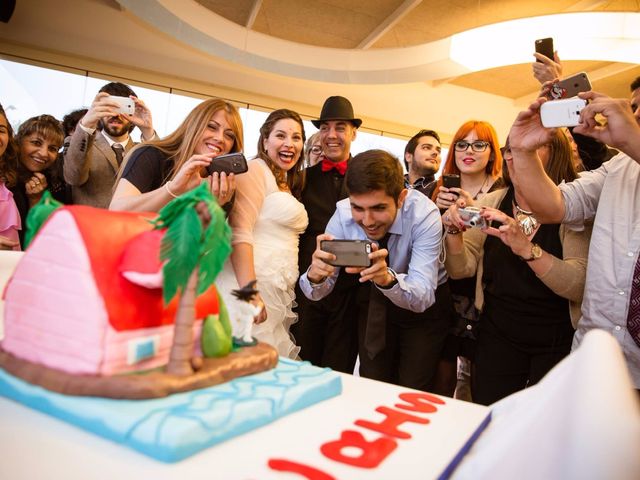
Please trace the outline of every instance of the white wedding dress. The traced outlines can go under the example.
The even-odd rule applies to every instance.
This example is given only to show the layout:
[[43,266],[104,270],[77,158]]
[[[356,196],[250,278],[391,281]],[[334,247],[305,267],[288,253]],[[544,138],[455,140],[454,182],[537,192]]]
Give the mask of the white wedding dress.
[[[249,172],[236,177],[237,190],[235,203],[229,220],[234,232],[233,243],[244,242],[253,244],[254,265],[257,279],[257,287],[265,304],[267,312],[267,321],[253,326],[253,336],[259,340],[275,347],[281,356],[297,359],[300,348],[296,346],[289,332],[290,326],[298,320],[292,309],[295,296],[294,289],[298,276],[298,251],[299,235],[306,229],[308,217],[303,205],[289,193],[278,190],[274,176],[261,159],[255,159],[249,162]],[[234,314],[238,300],[231,295],[231,290],[239,288],[231,262],[227,260],[223,270],[215,282],[226,304],[233,324]]]

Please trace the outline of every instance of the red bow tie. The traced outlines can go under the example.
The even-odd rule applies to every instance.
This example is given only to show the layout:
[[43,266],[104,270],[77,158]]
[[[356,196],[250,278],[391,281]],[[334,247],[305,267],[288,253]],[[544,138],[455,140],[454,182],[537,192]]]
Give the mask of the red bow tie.
[[333,169],[335,169],[339,174],[344,176],[347,169],[347,160],[340,162],[333,162],[325,158],[322,160],[321,167],[323,172],[327,172]]

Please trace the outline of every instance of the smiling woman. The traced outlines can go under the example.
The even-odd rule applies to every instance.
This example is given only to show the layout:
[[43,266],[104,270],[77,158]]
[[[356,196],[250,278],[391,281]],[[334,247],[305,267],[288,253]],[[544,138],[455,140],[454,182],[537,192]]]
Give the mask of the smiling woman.
[[206,169],[218,156],[232,152],[241,152],[243,148],[243,131],[240,116],[236,108],[230,103],[220,99],[210,99],[204,101],[195,107],[176,130],[161,140],[156,140],[134,147],[126,156],[116,182],[115,191],[109,208],[113,210],[158,211],[172,199],[193,189],[205,181],[209,183],[211,192],[217,198],[219,205],[230,207],[235,191],[235,179],[234,174],[219,173],[207,174]]
[[281,356],[296,358],[299,350],[290,336],[289,328],[297,319],[292,310],[294,295],[294,285],[298,276],[298,250],[299,236],[306,228],[308,221],[306,210],[298,200],[303,185],[304,171],[301,167],[303,160],[302,154],[305,138],[303,123],[298,113],[280,108],[269,115],[260,129],[257,158],[249,162],[249,171],[237,179],[237,199],[231,212],[229,220],[233,231],[233,250],[230,258],[216,282],[233,317],[233,312],[240,308],[239,302],[230,295],[231,291],[256,279],[259,292],[253,299],[256,304],[264,303],[264,309],[256,318],[253,334],[257,338],[276,347]]
[[[20,214],[22,225],[26,226],[26,217],[30,208],[40,200],[45,190],[49,190],[55,199],[64,203],[69,203],[69,190],[62,177],[61,164],[58,160],[58,153],[62,146],[64,135],[61,123],[51,115],[41,115],[29,119],[22,123],[16,135],[16,141],[19,153],[19,159],[17,173],[17,182],[11,189]],[[20,232],[21,243],[23,241],[25,232],[24,227]]]

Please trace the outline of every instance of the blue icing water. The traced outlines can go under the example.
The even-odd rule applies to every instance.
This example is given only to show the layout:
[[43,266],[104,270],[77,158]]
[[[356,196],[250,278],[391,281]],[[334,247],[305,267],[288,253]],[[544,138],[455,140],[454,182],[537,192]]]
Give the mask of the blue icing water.
[[307,362],[301,362],[280,358],[276,368],[254,375],[239,378],[224,384],[153,400],[120,400],[62,395],[25,382],[0,369],[0,394],[116,442],[121,443],[159,460],[167,462],[175,462],[216,444],[269,423],[281,417],[342,393],[340,377],[330,370],[312,366]]

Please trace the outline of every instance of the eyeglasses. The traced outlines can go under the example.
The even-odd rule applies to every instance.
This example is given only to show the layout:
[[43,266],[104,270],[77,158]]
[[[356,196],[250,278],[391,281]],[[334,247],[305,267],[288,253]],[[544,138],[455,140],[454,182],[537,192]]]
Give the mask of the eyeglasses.
[[510,146],[507,145],[499,149],[503,158],[512,158],[512,154]]
[[310,150],[310,152],[317,155],[322,153],[322,147],[320,146],[312,146]]
[[456,151],[462,152],[467,150],[471,145],[472,151],[477,152],[484,152],[490,144],[489,142],[477,140],[478,141],[469,142],[462,140],[456,142],[454,146]]

